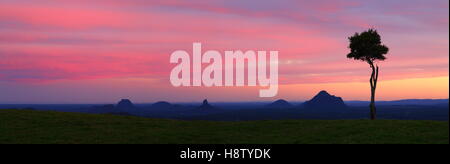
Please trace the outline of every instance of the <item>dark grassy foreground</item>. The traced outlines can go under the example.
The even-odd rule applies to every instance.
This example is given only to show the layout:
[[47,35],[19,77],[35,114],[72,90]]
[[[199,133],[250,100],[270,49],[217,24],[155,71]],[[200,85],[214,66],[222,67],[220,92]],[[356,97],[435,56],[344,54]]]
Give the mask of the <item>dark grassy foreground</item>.
[[416,121],[382,120],[373,121],[365,120],[338,120],[334,121],[316,120],[291,120],[269,121],[227,122],[195,121],[188,121],[152,119],[124,116],[102,115],[70,113],[16,110],[0,110],[0,143],[184,143],[257,143],[261,144],[296,143],[342,143],[346,144],[367,143],[438,143],[449,144],[449,122],[431,121]]

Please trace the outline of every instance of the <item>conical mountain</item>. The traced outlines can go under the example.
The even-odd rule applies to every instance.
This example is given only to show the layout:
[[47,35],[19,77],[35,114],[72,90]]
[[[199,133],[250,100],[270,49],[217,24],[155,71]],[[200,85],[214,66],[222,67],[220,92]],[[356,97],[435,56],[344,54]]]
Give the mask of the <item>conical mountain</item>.
[[312,98],[311,100],[307,101],[303,104],[305,108],[312,109],[325,109],[329,110],[338,109],[343,109],[347,107],[344,102],[342,98],[330,94],[326,91],[320,91],[317,95]]
[[117,103],[116,108],[120,110],[125,110],[134,109],[135,107],[133,103],[128,99],[123,99]]

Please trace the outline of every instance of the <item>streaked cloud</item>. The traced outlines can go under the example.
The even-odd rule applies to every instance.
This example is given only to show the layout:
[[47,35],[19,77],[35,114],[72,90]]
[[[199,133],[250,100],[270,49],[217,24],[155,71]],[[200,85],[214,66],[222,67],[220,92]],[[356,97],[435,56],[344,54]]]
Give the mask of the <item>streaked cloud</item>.
[[24,85],[49,84],[67,80],[97,80],[129,78],[148,78],[165,83],[172,66],[168,61],[168,56],[175,50],[182,49],[190,51],[194,42],[203,42],[205,52],[209,49],[220,50],[278,50],[280,54],[280,84],[287,85],[321,83],[350,83],[367,81],[368,69],[366,64],[346,59],[348,36],[371,27],[377,28],[382,35],[384,43],[391,47],[387,62],[381,62],[382,80],[404,80],[414,78],[428,78],[448,76],[448,65],[449,5],[447,0],[418,0],[402,1],[380,0],[319,0],[315,1],[303,0],[207,0],[163,0],[100,0],[96,1],[84,0],[1,0],[0,5],[0,81]]

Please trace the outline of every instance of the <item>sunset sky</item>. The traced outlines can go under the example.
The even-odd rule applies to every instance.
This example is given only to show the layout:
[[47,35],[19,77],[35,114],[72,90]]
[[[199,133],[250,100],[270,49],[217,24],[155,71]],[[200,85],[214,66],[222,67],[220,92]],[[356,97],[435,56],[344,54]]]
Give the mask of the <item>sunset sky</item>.
[[[113,103],[124,97],[142,103],[162,100],[174,102],[200,101],[206,97],[211,101],[269,101],[281,98],[293,101],[301,101],[309,99],[322,89],[348,100],[368,100],[370,96],[370,69],[367,63],[347,59],[345,55],[349,52],[347,38],[355,33],[375,27],[381,35],[383,43],[390,48],[386,61],[379,62],[380,72],[377,100],[391,100],[417,98],[449,98],[449,0],[285,0],[78,0],[0,0],[0,103]],[[170,70],[176,65],[169,63],[170,54],[176,50],[185,50],[192,54],[192,42],[202,42],[204,52],[208,50],[254,50],[279,51],[279,78],[280,88],[275,98],[258,98],[259,87],[172,87],[169,81]]]

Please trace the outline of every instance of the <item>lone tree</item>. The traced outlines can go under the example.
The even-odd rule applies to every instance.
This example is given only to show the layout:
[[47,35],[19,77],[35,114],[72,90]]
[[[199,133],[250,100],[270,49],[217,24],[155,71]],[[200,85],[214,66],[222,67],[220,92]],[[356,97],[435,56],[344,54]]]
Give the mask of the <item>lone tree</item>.
[[368,63],[372,71],[370,78],[371,92],[370,114],[372,121],[376,119],[375,95],[378,78],[378,74],[379,68],[375,61],[382,61],[387,58],[383,55],[388,54],[389,48],[381,43],[381,39],[379,33],[374,29],[370,29],[361,33],[357,33],[350,37],[349,38],[350,43],[349,48],[352,51],[346,57],[356,60],[360,60]]

